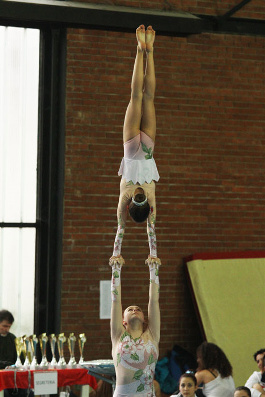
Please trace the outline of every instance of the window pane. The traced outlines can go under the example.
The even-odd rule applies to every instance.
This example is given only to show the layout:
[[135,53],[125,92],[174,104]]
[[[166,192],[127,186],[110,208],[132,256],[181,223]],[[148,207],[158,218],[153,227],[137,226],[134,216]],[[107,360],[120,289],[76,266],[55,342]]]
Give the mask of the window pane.
[[37,146],[38,106],[39,57],[39,30],[0,26],[0,147],[0,222],[35,222],[36,216],[36,180]]
[[34,293],[35,271],[35,228],[6,228],[0,230],[0,274],[1,284],[0,307],[11,311],[15,318],[14,324],[12,327],[11,332],[18,336],[22,336],[23,334],[30,335],[33,333],[34,310]]
[[[39,74],[39,44],[40,32],[36,29],[29,29],[0,26],[0,165],[0,222],[36,223],[37,149],[38,125],[38,96]],[[36,228],[0,228],[0,307],[11,311],[16,320],[10,331],[19,336],[33,334],[34,314],[35,260],[35,250]]]

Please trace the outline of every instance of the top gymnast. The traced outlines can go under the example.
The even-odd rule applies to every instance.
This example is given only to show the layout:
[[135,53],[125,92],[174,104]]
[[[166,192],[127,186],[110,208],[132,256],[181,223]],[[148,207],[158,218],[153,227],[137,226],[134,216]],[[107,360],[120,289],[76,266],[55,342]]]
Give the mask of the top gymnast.
[[[153,46],[155,38],[155,32],[150,25],[146,30],[143,24],[136,29],[136,36],[138,44],[131,84],[131,98],[125,116],[123,129],[124,157],[122,160],[118,174],[122,176],[120,187],[120,196],[117,210],[118,226],[114,246],[113,255],[110,260],[117,260],[121,255],[121,248],[125,227],[128,209],[131,216],[135,222],[144,222],[147,218],[147,231],[151,258],[157,258],[157,251],[155,229],[156,212],[155,191],[155,181],[159,181],[159,175],[153,155],[156,131],[156,120],[154,102],[155,88],[156,84],[153,51]],[[144,58],[144,54],[146,54],[146,62],[145,73],[143,69]]]

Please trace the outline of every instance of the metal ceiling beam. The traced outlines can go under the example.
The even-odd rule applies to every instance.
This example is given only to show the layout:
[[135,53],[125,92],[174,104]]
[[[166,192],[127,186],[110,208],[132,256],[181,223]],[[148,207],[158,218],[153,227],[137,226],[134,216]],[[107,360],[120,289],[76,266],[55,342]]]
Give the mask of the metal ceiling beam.
[[226,19],[220,18],[221,19],[217,19],[217,30],[218,32],[235,34],[246,35],[265,36],[265,21],[260,20],[244,19],[234,18],[230,18]]
[[235,14],[235,13],[241,9],[247,4],[253,0],[242,0],[239,4],[234,7],[229,11],[222,16],[222,18],[228,18]]
[[167,35],[182,35],[197,34],[202,32],[203,22],[201,18],[189,13],[183,12],[159,11],[129,7],[116,6],[101,4],[93,4],[69,1],[43,0],[26,1],[24,0],[0,0],[0,21],[16,21],[17,23],[26,22],[33,24],[50,22],[48,23],[60,24],[67,27],[93,28],[115,30],[135,31],[135,27],[141,24],[153,25],[159,33]]
[[203,27],[203,32],[222,34],[226,34],[246,35],[265,36],[265,20],[261,20],[242,18],[225,18],[222,16],[208,16],[200,15],[201,19],[207,20],[207,24],[205,23]]
[[213,18],[214,23],[213,28],[218,32],[225,33],[240,34],[261,35],[265,35],[265,21],[261,20],[257,20],[242,18],[232,18],[233,15],[240,10],[247,4],[253,0],[243,0],[223,15]]
[[239,4],[222,16],[196,15],[180,11],[159,11],[129,7],[114,6],[110,5],[85,3],[70,1],[48,0],[0,0],[0,24],[7,25],[33,27],[40,27],[43,25],[62,27],[66,28],[71,27],[89,29],[94,28],[103,30],[134,32],[135,27],[143,23],[146,25],[152,24],[159,34],[173,36],[187,36],[193,34],[199,34],[204,32],[213,33],[221,33],[265,36],[265,21],[254,19],[230,18],[234,13],[240,9],[251,0],[243,0]]

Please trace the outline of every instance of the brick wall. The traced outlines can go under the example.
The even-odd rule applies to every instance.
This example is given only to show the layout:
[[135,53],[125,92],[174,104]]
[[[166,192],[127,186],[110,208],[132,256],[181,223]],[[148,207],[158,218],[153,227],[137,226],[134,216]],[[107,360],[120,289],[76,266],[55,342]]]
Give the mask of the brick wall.
[[[201,341],[201,335],[192,304],[184,271],[183,258],[195,252],[250,250],[263,249],[265,224],[264,208],[265,200],[265,117],[264,113],[265,93],[265,43],[263,37],[214,34],[202,34],[184,38],[160,36],[158,31],[155,46],[155,58],[157,82],[156,100],[157,122],[157,134],[155,157],[161,178],[157,185],[157,226],[158,254],[163,264],[160,275],[162,321],[160,358],[177,343],[193,352]],[[65,332],[86,333],[88,341],[85,352],[85,359],[110,358],[110,343],[109,320],[99,320],[99,281],[111,279],[108,259],[111,255],[116,228],[116,209],[119,191],[119,179],[117,173],[123,153],[122,140],[122,124],[130,93],[130,82],[136,48],[135,34],[90,30],[68,29],[66,146],[65,169],[64,238],[61,328]],[[128,219],[122,251],[126,263],[122,275],[123,307],[135,303],[147,310],[149,276],[144,261],[149,253],[145,225],[136,225]],[[214,4],[214,14],[218,7],[230,8],[238,1],[206,2],[175,2],[178,7],[189,3],[189,11],[199,8],[199,3]],[[263,8],[261,2],[253,1],[257,6],[256,13]]]

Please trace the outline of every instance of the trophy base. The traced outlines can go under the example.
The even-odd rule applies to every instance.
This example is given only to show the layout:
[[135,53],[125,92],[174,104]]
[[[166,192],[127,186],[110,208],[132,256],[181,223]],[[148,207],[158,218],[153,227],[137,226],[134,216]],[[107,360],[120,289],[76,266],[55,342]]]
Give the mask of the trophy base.
[[53,369],[56,368],[57,368],[58,364],[55,357],[53,357],[51,362],[49,364],[49,368]]
[[35,370],[39,365],[37,361],[36,356],[34,356],[30,365],[30,369],[33,370]]
[[74,357],[71,357],[68,363],[67,367],[70,368],[76,368],[77,366],[77,365],[76,361]]
[[41,365],[41,364],[35,369],[40,370],[46,370],[50,367],[47,365]]
[[18,357],[15,364],[15,367],[22,367],[23,366],[21,361],[19,357]]
[[42,360],[40,364],[41,369],[42,368],[46,368],[44,369],[48,368],[48,362],[46,356],[43,356]]
[[58,362],[57,367],[58,368],[64,369],[67,368],[67,365],[65,360],[64,357],[60,357]]
[[23,367],[25,369],[29,369],[30,367],[30,362],[27,356],[24,362]]

